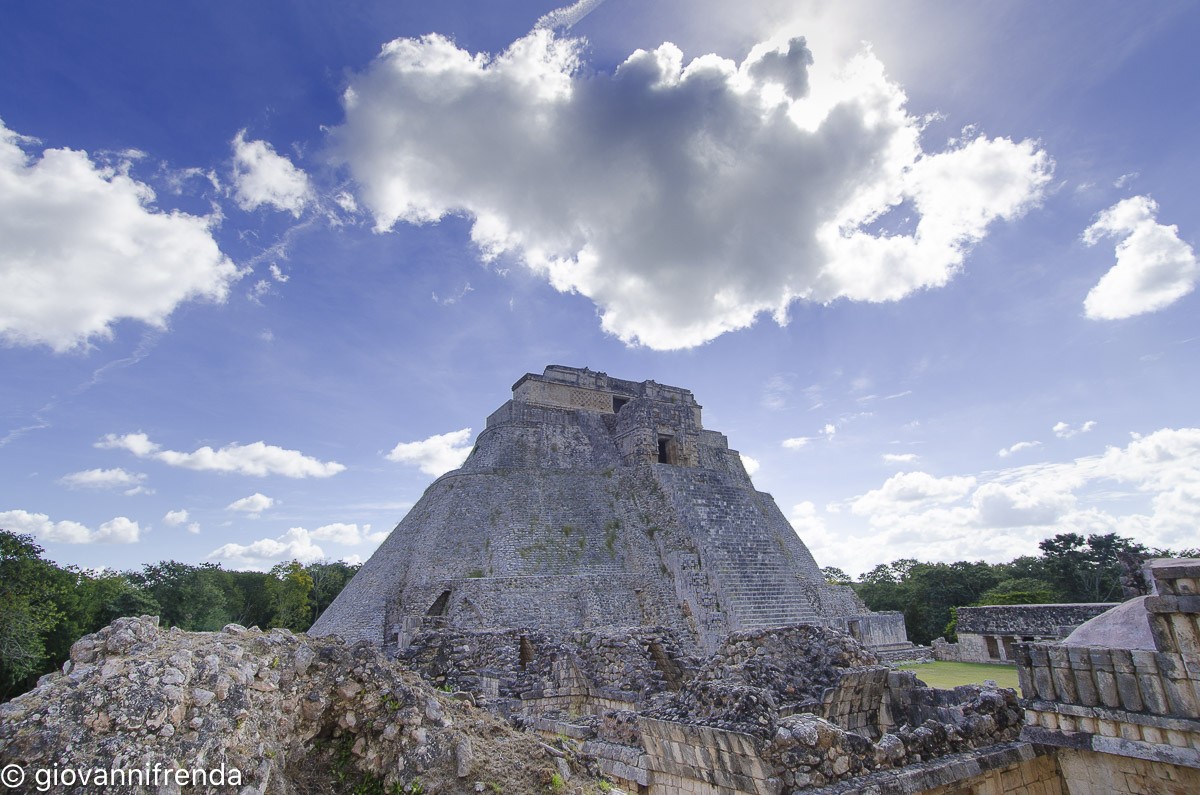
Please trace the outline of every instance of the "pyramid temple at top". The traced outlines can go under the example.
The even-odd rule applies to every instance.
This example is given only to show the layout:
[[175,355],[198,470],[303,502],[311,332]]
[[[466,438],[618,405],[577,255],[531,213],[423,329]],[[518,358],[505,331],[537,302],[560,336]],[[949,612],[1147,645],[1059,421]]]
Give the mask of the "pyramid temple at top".
[[701,408],[689,390],[648,381],[631,382],[586,369],[549,365],[541,375],[525,374],[513,387],[513,397],[491,415],[463,466],[438,478],[309,631],[403,649],[422,626],[467,629],[536,628],[552,632],[653,626],[669,629],[682,647],[710,653],[729,632],[813,622],[842,629],[882,655],[910,650],[901,613],[870,613],[849,587],[827,584],[812,556],[769,494],[756,491],[738,455],[722,433],[702,428]]

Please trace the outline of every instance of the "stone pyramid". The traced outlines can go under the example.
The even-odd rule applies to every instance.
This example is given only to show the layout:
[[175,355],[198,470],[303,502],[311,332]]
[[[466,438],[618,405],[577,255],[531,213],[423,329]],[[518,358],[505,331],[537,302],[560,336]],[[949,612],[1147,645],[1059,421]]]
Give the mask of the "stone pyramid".
[[541,375],[525,374],[513,387],[513,397],[491,415],[463,467],[438,478],[309,631],[403,649],[419,629],[442,626],[473,630],[524,627],[553,631],[658,626],[672,631],[682,647],[710,652],[731,632],[807,622],[845,629],[877,653],[901,653],[910,648],[900,613],[870,613],[849,587],[826,584],[816,562],[769,494],[756,491],[738,455],[722,433],[702,428],[701,408],[689,390],[648,381],[631,382],[586,369],[549,365]]

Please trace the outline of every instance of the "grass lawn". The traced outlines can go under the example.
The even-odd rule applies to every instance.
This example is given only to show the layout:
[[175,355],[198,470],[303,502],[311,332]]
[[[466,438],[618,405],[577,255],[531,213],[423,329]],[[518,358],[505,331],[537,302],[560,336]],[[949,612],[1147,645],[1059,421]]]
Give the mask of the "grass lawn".
[[947,689],[966,684],[982,684],[986,678],[993,680],[1000,686],[1017,689],[1020,695],[1016,666],[939,661],[926,663],[909,664],[898,667],[902,670],[910,670],[916,673],[917,677],[932,687]]

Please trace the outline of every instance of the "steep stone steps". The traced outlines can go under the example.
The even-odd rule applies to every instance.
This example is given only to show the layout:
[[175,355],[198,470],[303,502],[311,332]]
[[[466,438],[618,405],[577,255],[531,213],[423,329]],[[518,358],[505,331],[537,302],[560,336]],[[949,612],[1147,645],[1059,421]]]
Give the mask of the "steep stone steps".
[[764,515],[751,489],[728,482],[720,472],[660,465],[655,467],[655,474],[682,516],[684,525],[695,529],[697,543],[706,561],[716,572],[710,571],[737,625],[743,628],[759,628],[794,623],[817,622],[818,616],[800,578],[785,539],[780,538]]

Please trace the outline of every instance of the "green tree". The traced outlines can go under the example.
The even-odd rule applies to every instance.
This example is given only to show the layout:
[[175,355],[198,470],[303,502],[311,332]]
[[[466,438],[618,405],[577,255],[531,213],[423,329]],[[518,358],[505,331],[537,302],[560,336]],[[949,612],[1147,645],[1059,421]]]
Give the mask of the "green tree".
[[978,606],[995,605],[1037,604],[1053,603],[1059,599],[1052,585],[1040,579],[1027,578],[1012,578],[1003,580],[980,596],[974,604]]
[[298,561],[293,560],[273,567],[267,580],[267,592],[273,612],[272,625],[298,631],[306,631],[312,623],[310,596],[313,590],[313,578]]
[[1001,569],[983,562],[924,563],[911,559],[902,559],[889,564],[880,564],[863,576],[862,582],[853,587],[871,610],[897,610],[903,612],[909,637],[914,643],[927,644],[944,633],[952,617],[952,608],[972,603],[1001,580]]
[[255,571],[225,571],[226,599],[230,620],[247,627],[254,626],[265,628],[273,626],[273,608],[270,601],[269,581],[271,577],[268,573]]
[[69,576],[51,562],[41,559],[43,548],[36,544],[31,536],[0,530],[0,699],[4,700],[29,688],[39,674],[43,672],[50,657],[46,639],[64,621],[65,616],[59,606],[69,591]]
[[226,574],[219,566],[212,564],[194,566],[174,561],[163,561],[157,564],[146,564],[141,572],[132,572],[127,575],[131,582],[150,595],[161,607],[160,616],[165,624],[187,630],[209,631],[219,629],[231,620],[227,602],[228,584]]
[[1075,533],[1063,533],[1042,541],[1039,546],[1043,554],[1046,578],[1069,602],[1103,602],[1120,600],[1123,594],[1120,583],[1120,564],[1116,553],[1123,551],[1143,556],[1147,551],[1143,545],[1113,533],[1085,537]]
[[852,582],[852,578],[841,568],[830,566],[821,567],[822,574],[827,583],[838,585],[848,585]]
[[311,621],[315,621],[333,601],[360,568],[360,564],[351,565],[343,561],[322,561],[306,565],[305,569],[313,580],[312,605]]

